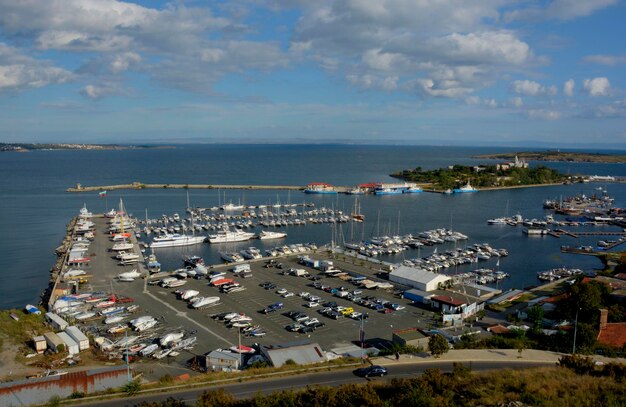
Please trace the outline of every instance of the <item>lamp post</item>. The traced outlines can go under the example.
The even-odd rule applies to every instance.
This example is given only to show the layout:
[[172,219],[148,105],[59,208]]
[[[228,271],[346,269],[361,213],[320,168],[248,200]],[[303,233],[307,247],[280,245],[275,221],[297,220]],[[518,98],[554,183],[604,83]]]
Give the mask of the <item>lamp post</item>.
[[238,343],[239,349],[238,347],[239,353],[239,369],[241,370],[243,362],[243,358],[241,346],[241,327],[238,327]]
[[576,350],[576,345],[577,327],[578,315],[580,308],[577,308],[576,312],[575,321],[575,325],[573,341],[573,349],[572,354],[575,354]]
[[365,337],[364,330],[364,322],[363,313],[361,316],[360,341],[361,349],[361,356],[362,362],[364,359],[364,341]]

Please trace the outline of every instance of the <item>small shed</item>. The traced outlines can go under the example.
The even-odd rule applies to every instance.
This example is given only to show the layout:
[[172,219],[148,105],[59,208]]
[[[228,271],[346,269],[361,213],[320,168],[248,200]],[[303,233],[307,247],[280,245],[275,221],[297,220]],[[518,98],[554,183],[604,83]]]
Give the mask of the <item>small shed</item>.
[[225,371],[238,370],[240,366],[241,360],[241,355],[231,352],[220,350],[215,350],[210,352],[206,356],[206,369],[212,371]]
[[262,354],[271,362],[274,367],[280,367],[290,360],[299,365],[303,365],[321,362],[325,360],[325,355],[321,348],[318,344],[307,341],[298,341],[300,342],[295,342],[273,345],[265,345],[261,347]]
[[60,332],[56,335],[63,341],[70,356],[77,354],[81,351],[80,350],[78,343],[71,338],[67,333],[63,332]]
[[60,331],[64,330],[69,326],[68,322],[55,313],[51,312],[47,312],[45,315],[46,320],[48,321],[49,325],[55,329]]
[[46,340],[44,336],[35,336],[33,339],[34,347],[37,353],[44,353],[47,348],[47,344]]
[[66,327],[65,331],[74,341],[78,343],[80,352],[84,350],[89,349],[89,340],[85,334],[76,326],[71,326],[67,328]]
[[424,349],[428,349],[428,344],[429,338],[421,332],[416,328],[409,328],[407,329],[397,330],[392,332],[392,342],[402,346],[406,346],[408,345],[413,346],[420,347]]
[[56,333],[52,332],[48,332],[43,334],[44,337],[47,344],[48,348],[55,352],[59,352],[61,349],[62,351],[65,346],[65,345],[63,341]]
[[427,303],[429,298],[433,296],[434,295],[427,292],[416,289],[412,289],[404,292],[403,293],[403,298],[407,299],[415,303]]

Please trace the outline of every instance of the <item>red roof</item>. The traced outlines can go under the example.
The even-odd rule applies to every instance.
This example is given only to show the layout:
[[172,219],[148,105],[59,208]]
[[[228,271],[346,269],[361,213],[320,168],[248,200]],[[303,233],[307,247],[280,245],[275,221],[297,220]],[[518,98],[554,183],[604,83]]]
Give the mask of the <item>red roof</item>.
[[380,185],[377,183],[366,183],[362,184],[357,185],[362,188],[374,188],[378,185]]
[[441,303],[444,304],[457,307],[458,306],[464,305],[467,303],[465,302],[448,296],[438,295],[440,296],[435,296],[431,297],[431,301],[433,300]]
[[626,343],[626,323],[610,323],[600,330],[598,337],[598,341],[602,344],[611,346],[619,348],[623,347]]
[[487,328],[488,331],[493,333],[496,334],[504,334],[509,333],[509,329],[506,327],[498,324]]

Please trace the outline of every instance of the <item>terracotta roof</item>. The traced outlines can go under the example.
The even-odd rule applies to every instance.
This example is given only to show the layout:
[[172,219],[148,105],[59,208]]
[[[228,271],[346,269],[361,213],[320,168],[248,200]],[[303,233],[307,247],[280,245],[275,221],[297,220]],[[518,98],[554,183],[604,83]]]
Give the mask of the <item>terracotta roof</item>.
[[467,303],[464,301],[462,301],[449,296],[437,295],[439,296],[435,296],[431,297],[431,301],[433,300],[441,303],[457,307],[458,306],[464,305]]
[[504,334],[509,333],[509,329],[508,328],[498,324],[487,328],[487,331],[491,332],[495,334]]
[[362,188],[374,188],[378,185],[380,185],[377,183],[366,183],[362,184],[357,185]]
[[598,337],[598,341],[602,344],[620,348],[626,344],[626,323],[608,323],[604,328],[600,330]]
[[619,273],[618,275],[617,273],[614,277],[619,279],[626,280],[626,273]]

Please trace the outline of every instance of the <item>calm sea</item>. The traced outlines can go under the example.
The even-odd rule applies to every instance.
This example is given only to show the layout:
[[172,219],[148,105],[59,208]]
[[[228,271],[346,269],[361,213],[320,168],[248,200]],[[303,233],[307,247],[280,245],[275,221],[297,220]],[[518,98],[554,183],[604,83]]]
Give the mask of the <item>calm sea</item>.
[[[55,260],[54,249],[61,243],[66,225],[84,203],[92,212],[101,212],[116,205],[122,197],[128,211],[143,219],[146,208],[150,217],[156,218],[163,214],[184,213],[186,198],[184,190],[109,191],[107,199],[99,198],[97,193],[69,194],[64,191],[79,182],[85,185],[121,184],[136,181],[147,183],[250,184],[303,185],[316,180],[339,185],[391,181],[389,174],[397,170],[417,167],[434,168],[455,164],[477,164],[485,161],[470,158],[477,154],[500,152],[507,149],[408,146],[284,145],[187,145],[171,149],[104,151],[44,151],[0,154],[0,276],[0,308],[20,307],[27,303],[35,303],[48,282],[50,268]],[[575,185],[486,192],[449,196],[427,193],[377,197],[372,195],[359,198],[367,222],[357,226],[343,225],[341,231],[346,240],[391,233],[414,233],[440,227],[453,228],[470,236],[469,243],[489,242],[493,247],[508,248],[510,256],[500,260],[500,268],[512,274],[503,287],[521,287],[538,283],[535,272],[559,266],[567,266],[591,269],[599,266],[598,260],[560,254],[559,245],[596,244],[598,238],[529,238],[522,235],[521,228],[487,226],[488,218],[520,213],[526,218],[543,218],[542,200],[581,193],[592,194],[599,185]],[[226,201],[254,204],[314,202],[318,206],[332,207],[350,211],[354,203],[354,196],[313,196],[291,191],[226,191]],[[333,235],[329,224],[288,227],[286,243],[308,242],[328,243]],[[626,165],[549,163],[551,167],[570,173],[626,176]],[[210,207],[224,201],[224,194],[214,190],[190,191],[191,206]],[[166,268],[178,268],[184,249],[168,249],[156,253]],[[626,184],[603,184],[621,207],[626,201]],[[218,249],[207,244],[194,249],[209,262],[219,262]],[[414,250],[384,259],[394,261],[416,257],[418,253]],[[264,248],[259,242],[251,241],[227,247],[238,250],[253,244]],[[434,248],[420,250],[420,257],[429,254]],[[484,266],[496,266],[494,259]],[[470,268],[459,268],[459,273]]]

